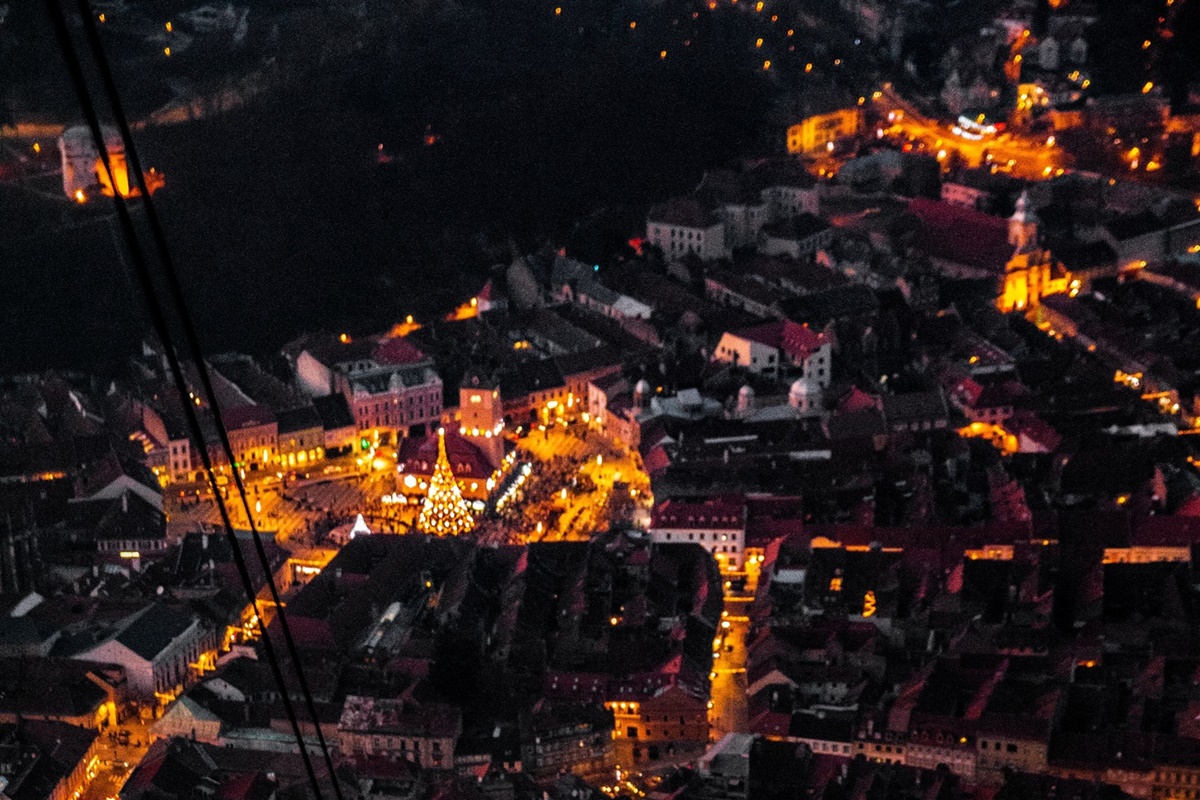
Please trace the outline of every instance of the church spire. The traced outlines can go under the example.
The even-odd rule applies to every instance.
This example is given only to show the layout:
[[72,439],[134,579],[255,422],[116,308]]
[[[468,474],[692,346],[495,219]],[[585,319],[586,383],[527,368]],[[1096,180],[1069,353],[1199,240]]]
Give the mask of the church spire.
[[1020,251],[1037,245],[1037,239],[1038,218],[1031,204],[1027,189],[1023,190],[1016,202],[1015,211],[1009,221],[1009,243]]
[[467,502],[463,497],[452,472],[445,445],[444,429],[438,428],[438,456],[430,482],[429,490],[418,518],[416,527],[420,532],[442,536],[469,533],[474,527],[474,520]]

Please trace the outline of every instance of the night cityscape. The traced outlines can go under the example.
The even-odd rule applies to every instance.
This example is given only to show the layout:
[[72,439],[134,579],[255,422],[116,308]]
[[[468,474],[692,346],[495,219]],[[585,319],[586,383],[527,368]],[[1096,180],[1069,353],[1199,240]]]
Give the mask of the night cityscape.
[[1197,800],[1200,796],[1200,0],[0,0],[0,800]]

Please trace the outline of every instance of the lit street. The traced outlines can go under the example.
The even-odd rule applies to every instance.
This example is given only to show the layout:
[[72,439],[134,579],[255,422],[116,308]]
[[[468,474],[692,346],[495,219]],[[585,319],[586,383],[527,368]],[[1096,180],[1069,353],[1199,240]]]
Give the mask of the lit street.
[[712,706],[710,713],[711,734],[712,740],[718,740],[729,732],[747,732],[749,724],[746,691],[746,654],[745,639],[749,625],[746,609],[752,597],[726,593],[724,616],[714,646],[714,658],[711,696]]
[[[534,463],[530,479],[515,505],[504,517],[513,524],[533,540],[586,540],[596,531],[606,529],[613,520],[633,518],[652,503],[649,478],[642,469],[638,455],[597,430],[578,422],[570,424],[560,420],[557,424],[536,426],[519,440],[519,447],[531,455]],[[532,524],[533,531],[522,531],[519,527]],[[524,522],[520,522],[516,515],[518,507]]]

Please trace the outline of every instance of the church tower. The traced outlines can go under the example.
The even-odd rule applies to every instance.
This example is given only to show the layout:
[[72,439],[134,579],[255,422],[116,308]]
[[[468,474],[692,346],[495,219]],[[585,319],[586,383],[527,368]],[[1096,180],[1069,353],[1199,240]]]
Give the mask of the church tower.
[[479,448],[487,457],[493,469],[499,468],[505,455],[504,440],[502,436],[504,425],[502,399],[497,385],[476,375],[468,374],[460,388],[460,435]]
[[1017,201],[1014,213],[1009,220],[1008,241],[1015,249],[1006,266],[1003,289],[996,306],[1003,312],[1026,312],[1035,310],[1042,296],[1064,290],[1058,284],[1066,281],[1052,281],[1052,269],[1050,252],[1040,246],[1038,235],[1038,218],[1030,203],[1027,191],[1023,191]]
[[1019,250],[1036,246],[1038,235],[1038,219],[1036,213],[1031,207],[1027,189],[1023,190],[1017,200],[1014,214],[1009,218],[1008,242]]

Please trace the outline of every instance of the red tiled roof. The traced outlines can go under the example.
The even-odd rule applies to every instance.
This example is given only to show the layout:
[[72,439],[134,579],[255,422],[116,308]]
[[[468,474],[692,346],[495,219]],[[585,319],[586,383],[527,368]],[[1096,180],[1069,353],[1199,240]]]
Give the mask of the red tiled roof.
[[549,699],[571,701],[594,702],[604,697],[608,691],[609,677],[602,673],[576,672],[562,672],[551,670],[546,673],[543,685],[543,695]]
[[734,336],[775,348],[793,358],[804,358],[821,347],[826,341],[824,335],[816,332],[807,326],[789,321],[782,321],[762,324],[734,332]]
[[[479,447],[453,430],[446,430],[445,439],[447,457],[456,478],[487,478],[498,466],[493,464]],[[432,475],[438,452],[437,434],[419,438],[411,437],[403,439],[397,454],[397,461],[401,466],[401,471],[418,475]]]
[[660,445],[656,445],[647,453],[644,459],[644,466],[647,472],[652,475],[659,474],[671,466],[671,460],[665,449]]
[[239,773],[226,778],[218,789],[215,795],[216,800],[266,800],[274,795],[274,786],[262,773]]
[[402,365],[419,363],[427,360],[427,356],[403,337],[394,337],[383,340],[373,351],[373,359],[381,365]]
[[984,387],[963,370],[956,366],[948,366],[939,371],[938,380],[946,394],[960,402],[973,406],[984,391]]
[[1175,512],[1177,516],[1191,517],[1200,517],[1200,495],[1194,495],[1184,500]]
[[668,500],[656,506],[652,514],[651,528],[704,528],[717,529],[744,528],[746,504],[743,497],[711,498],[701,502],[691,502],[675,500]]
[[1015,249],[1008,241],[1008,225],[1006,221],[968,208],[923,198],[913,198],[907,209],[921,222],[921,232],[916,241],[916,247],[930,257],[957,264],[1002,274]]
[[878,410],[880,407],[880,398],[876,396],[868,394],[857,387],[852,387],[848,393],[839,401],[838,410],[845,412],[849,412],[867,410]]
[[1190,546],[1200,543],[1200,521],[1195,516],[1178,513],[1173,516],[1156,515],[1144,518],[1137,523],[1130,543],[1137,546],[1151,547],[1155,546],[1178,547]]
[[1044,446],[1050,451],[1056,450],[1063,438],[1054,428],[1037,416],[1032,414],[1019,414],[1009,419],[1004,425],[1005,430],[1014,435],[1023,435]]

